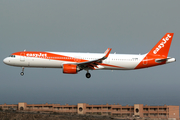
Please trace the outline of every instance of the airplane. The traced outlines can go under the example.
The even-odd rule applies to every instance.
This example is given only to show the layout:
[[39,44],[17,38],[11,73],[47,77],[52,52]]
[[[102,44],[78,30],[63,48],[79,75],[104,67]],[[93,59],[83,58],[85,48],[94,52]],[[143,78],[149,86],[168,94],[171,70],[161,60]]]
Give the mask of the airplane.
[[173,38],[174,33],[166,33],[162,38],[151,50],[151,51],[145,54],[110,54],[110,53],[112,49],[108,48],[104,53],[105,54],[99,53],[86,53],[64,52],[49,52],[27,51],[26,50],[22,51],[13,53],[8,57],[7,57],[2,61],[6,64],[11,66],[22,67],[22,71],[20,74],[22,77],[24,74],[24,68],[26,67],[47,68],[62,68],[63,73],[68,74],[76,74],[81,71],[83,70],[87,71],[86,76],[88,78],[92,77],[88,70],[133,70],[151,67],[161,65],[163,65],[167,63],[175,62],[177,60],[174,58],[168,57],[168,53],[170,48],[171,42]]

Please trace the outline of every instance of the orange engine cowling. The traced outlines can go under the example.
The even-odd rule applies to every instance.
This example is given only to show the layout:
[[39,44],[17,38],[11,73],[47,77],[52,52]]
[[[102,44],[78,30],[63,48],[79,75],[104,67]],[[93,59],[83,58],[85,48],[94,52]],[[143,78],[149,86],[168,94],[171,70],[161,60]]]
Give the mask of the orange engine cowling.
[[78,70],[77,69],[77,65],[71,64],[64,64],[63,67],[63,73],[70,74],[77,74]]

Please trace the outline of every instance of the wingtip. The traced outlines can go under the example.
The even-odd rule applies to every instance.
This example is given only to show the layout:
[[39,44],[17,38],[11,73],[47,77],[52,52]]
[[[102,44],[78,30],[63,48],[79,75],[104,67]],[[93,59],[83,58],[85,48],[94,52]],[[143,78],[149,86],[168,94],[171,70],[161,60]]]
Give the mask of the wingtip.
[[109,55],[112,49],[113,48],[108,48],[105,52],[106,56],[105,54],[106,59]]

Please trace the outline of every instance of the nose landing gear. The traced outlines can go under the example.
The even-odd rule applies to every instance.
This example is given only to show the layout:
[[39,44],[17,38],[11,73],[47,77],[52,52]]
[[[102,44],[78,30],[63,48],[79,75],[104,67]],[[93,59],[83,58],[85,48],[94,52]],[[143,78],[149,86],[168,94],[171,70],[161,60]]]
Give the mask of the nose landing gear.
[[24,67],[22,67],[22,72],[20,74],[22,77],[24,74]]

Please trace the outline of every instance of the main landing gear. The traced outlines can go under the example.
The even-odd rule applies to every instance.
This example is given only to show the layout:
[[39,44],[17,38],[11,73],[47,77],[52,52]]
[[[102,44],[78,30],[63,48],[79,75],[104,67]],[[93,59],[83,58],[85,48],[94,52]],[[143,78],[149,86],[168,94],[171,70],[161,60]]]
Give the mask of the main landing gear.
[[88,72],[90,71],[87,71],[86,76],[86,78],[90,78],[91,76],[92,75]]
[[22,72],[20,74],[22,77],[24,74],[24,67],[22,67]]

